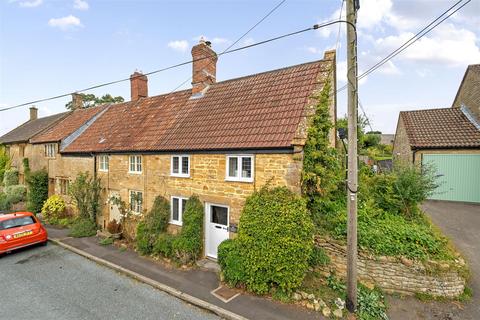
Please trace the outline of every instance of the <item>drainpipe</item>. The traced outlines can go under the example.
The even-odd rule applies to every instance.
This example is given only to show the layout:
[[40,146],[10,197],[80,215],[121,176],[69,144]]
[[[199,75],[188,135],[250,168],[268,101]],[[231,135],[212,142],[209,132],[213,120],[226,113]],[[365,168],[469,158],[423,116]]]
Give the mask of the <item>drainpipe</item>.
[[417,150],[415,149],[413,149],[412,156],[412,164],[415,165],[415,158]]
[[98,178],[97,177],[97,159],[95,154],[93,153],[91,153],[91,155],[93,158],[94,159],[93,174],[94,179]]

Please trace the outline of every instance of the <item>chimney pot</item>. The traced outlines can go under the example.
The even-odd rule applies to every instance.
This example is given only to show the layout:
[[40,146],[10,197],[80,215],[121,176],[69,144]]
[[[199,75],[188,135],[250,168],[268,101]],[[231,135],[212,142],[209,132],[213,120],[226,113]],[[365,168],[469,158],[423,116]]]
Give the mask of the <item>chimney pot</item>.
[[135,101],[141,98],[149,97],[148,96],[148,80],[147,76],[144,75],[140,72],[136,71],[130,76],[131,90],[131,101]]
[[30,121],[35,120],[38,118],[38,109],[34,106],[33,106],[29,108],[30,112]]
[[77,93],[73,93],[72,96],[72,110],[82,109],[83,107],[83,99],[82,94]]
[[218,59],[217,55],[211,47],[211,42],[200,39],[199,43],[192,48],[191,52],[193,61],[192,66],[193,71],[192,80],[192,95],[200,94],[204,92],[208,87],[216,82],[216,63]]

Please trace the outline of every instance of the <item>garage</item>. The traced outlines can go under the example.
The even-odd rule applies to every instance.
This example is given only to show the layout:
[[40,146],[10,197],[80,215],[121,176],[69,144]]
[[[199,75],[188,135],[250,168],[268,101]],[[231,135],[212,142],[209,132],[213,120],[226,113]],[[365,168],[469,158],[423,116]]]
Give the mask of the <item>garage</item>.
[[430,154],[424,153],[422,156],[422,164],[429,164],[433,165],[437,173],[437,181],[439,185],[437,189],[430,199],[439,200],[458,201],[467,202],[480,203],[480,154]]

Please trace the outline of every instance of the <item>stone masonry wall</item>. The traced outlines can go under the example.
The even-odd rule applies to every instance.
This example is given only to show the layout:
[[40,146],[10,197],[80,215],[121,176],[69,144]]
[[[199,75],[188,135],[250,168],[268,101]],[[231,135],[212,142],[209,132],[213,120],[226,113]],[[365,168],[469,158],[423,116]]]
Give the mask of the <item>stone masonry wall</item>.
[[394,143],[393,154],[394,160],[406,164],[411,164],[413,160],[413,154],[409,143],[407,134],[405,126],[401,117],[399,115],[399,120],[398,120]]
[[[300,176],[302,163],[301,159],[295,161],[292,154],[254,154],[254,182],[234,182],[225,180],[226,168],[226,154],[190,154],[190,177],[186,178],[170,176],[170,168],[171,154],[163,155],[142,155],[142,174],[136,174],[128,173],[128,167],[129,155],[109,155],[109,172],[98,171],[98,176],[107,190],[118,193],[124,202],[128,202],[130,190],[143,192],[144,210],[150,210],[156,196],[160,195],[170,200],[171,196],[189,197],[194,194],[198,195],[201,201],[229,206],[229,223],[238,223],[245,200],[255,190],[268,183],[272,186],[286,186],[296,192],[300,192]],[[103,218],[107,224],[109,220],[109,207],[105,206]],[[179,231],[177,227],[172,225],[169,230],[173,232]]]
[[[369,287],[377,286],[390,293],[394,292],[407,295],[412,295],[416,293],[420,293],[451,298],[459,296],[464,290],[466,280],[461,276],[457,270],[465,267],[464,263],[462,259],[458,259],[455,266],[450,263],[444,263],[432,261],[423,263],[403,258],[401,259],[393,257],[374,257],[359,251],[357,266],[358,264],[358,276],[360,281]],[[318,237],[315,239],[316,245],[324,249],[330,258],[331,262],[329,266],[324,267],[326,272],[334,271],[338,276],[346,278],[346,247],[333,240]]]

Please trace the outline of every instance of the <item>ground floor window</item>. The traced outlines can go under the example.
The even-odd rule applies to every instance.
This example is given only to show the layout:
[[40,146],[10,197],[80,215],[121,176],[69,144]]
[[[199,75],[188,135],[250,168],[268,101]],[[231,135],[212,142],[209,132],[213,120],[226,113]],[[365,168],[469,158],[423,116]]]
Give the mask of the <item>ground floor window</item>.
[[135,191],[131,190],[130,193],[130,210],[135,213],[142,213],[143,209],[143,192],[139,191]]
[[178,225],[182,225],[182,217],[185,210],[187,199],[188,198],[176,196],[172,196],[171,199],[171,214],[170,223]]
[[59,178],[59,182],[60,194],[63,195],[68,195],[69,181],[68,179],[64,178]]

